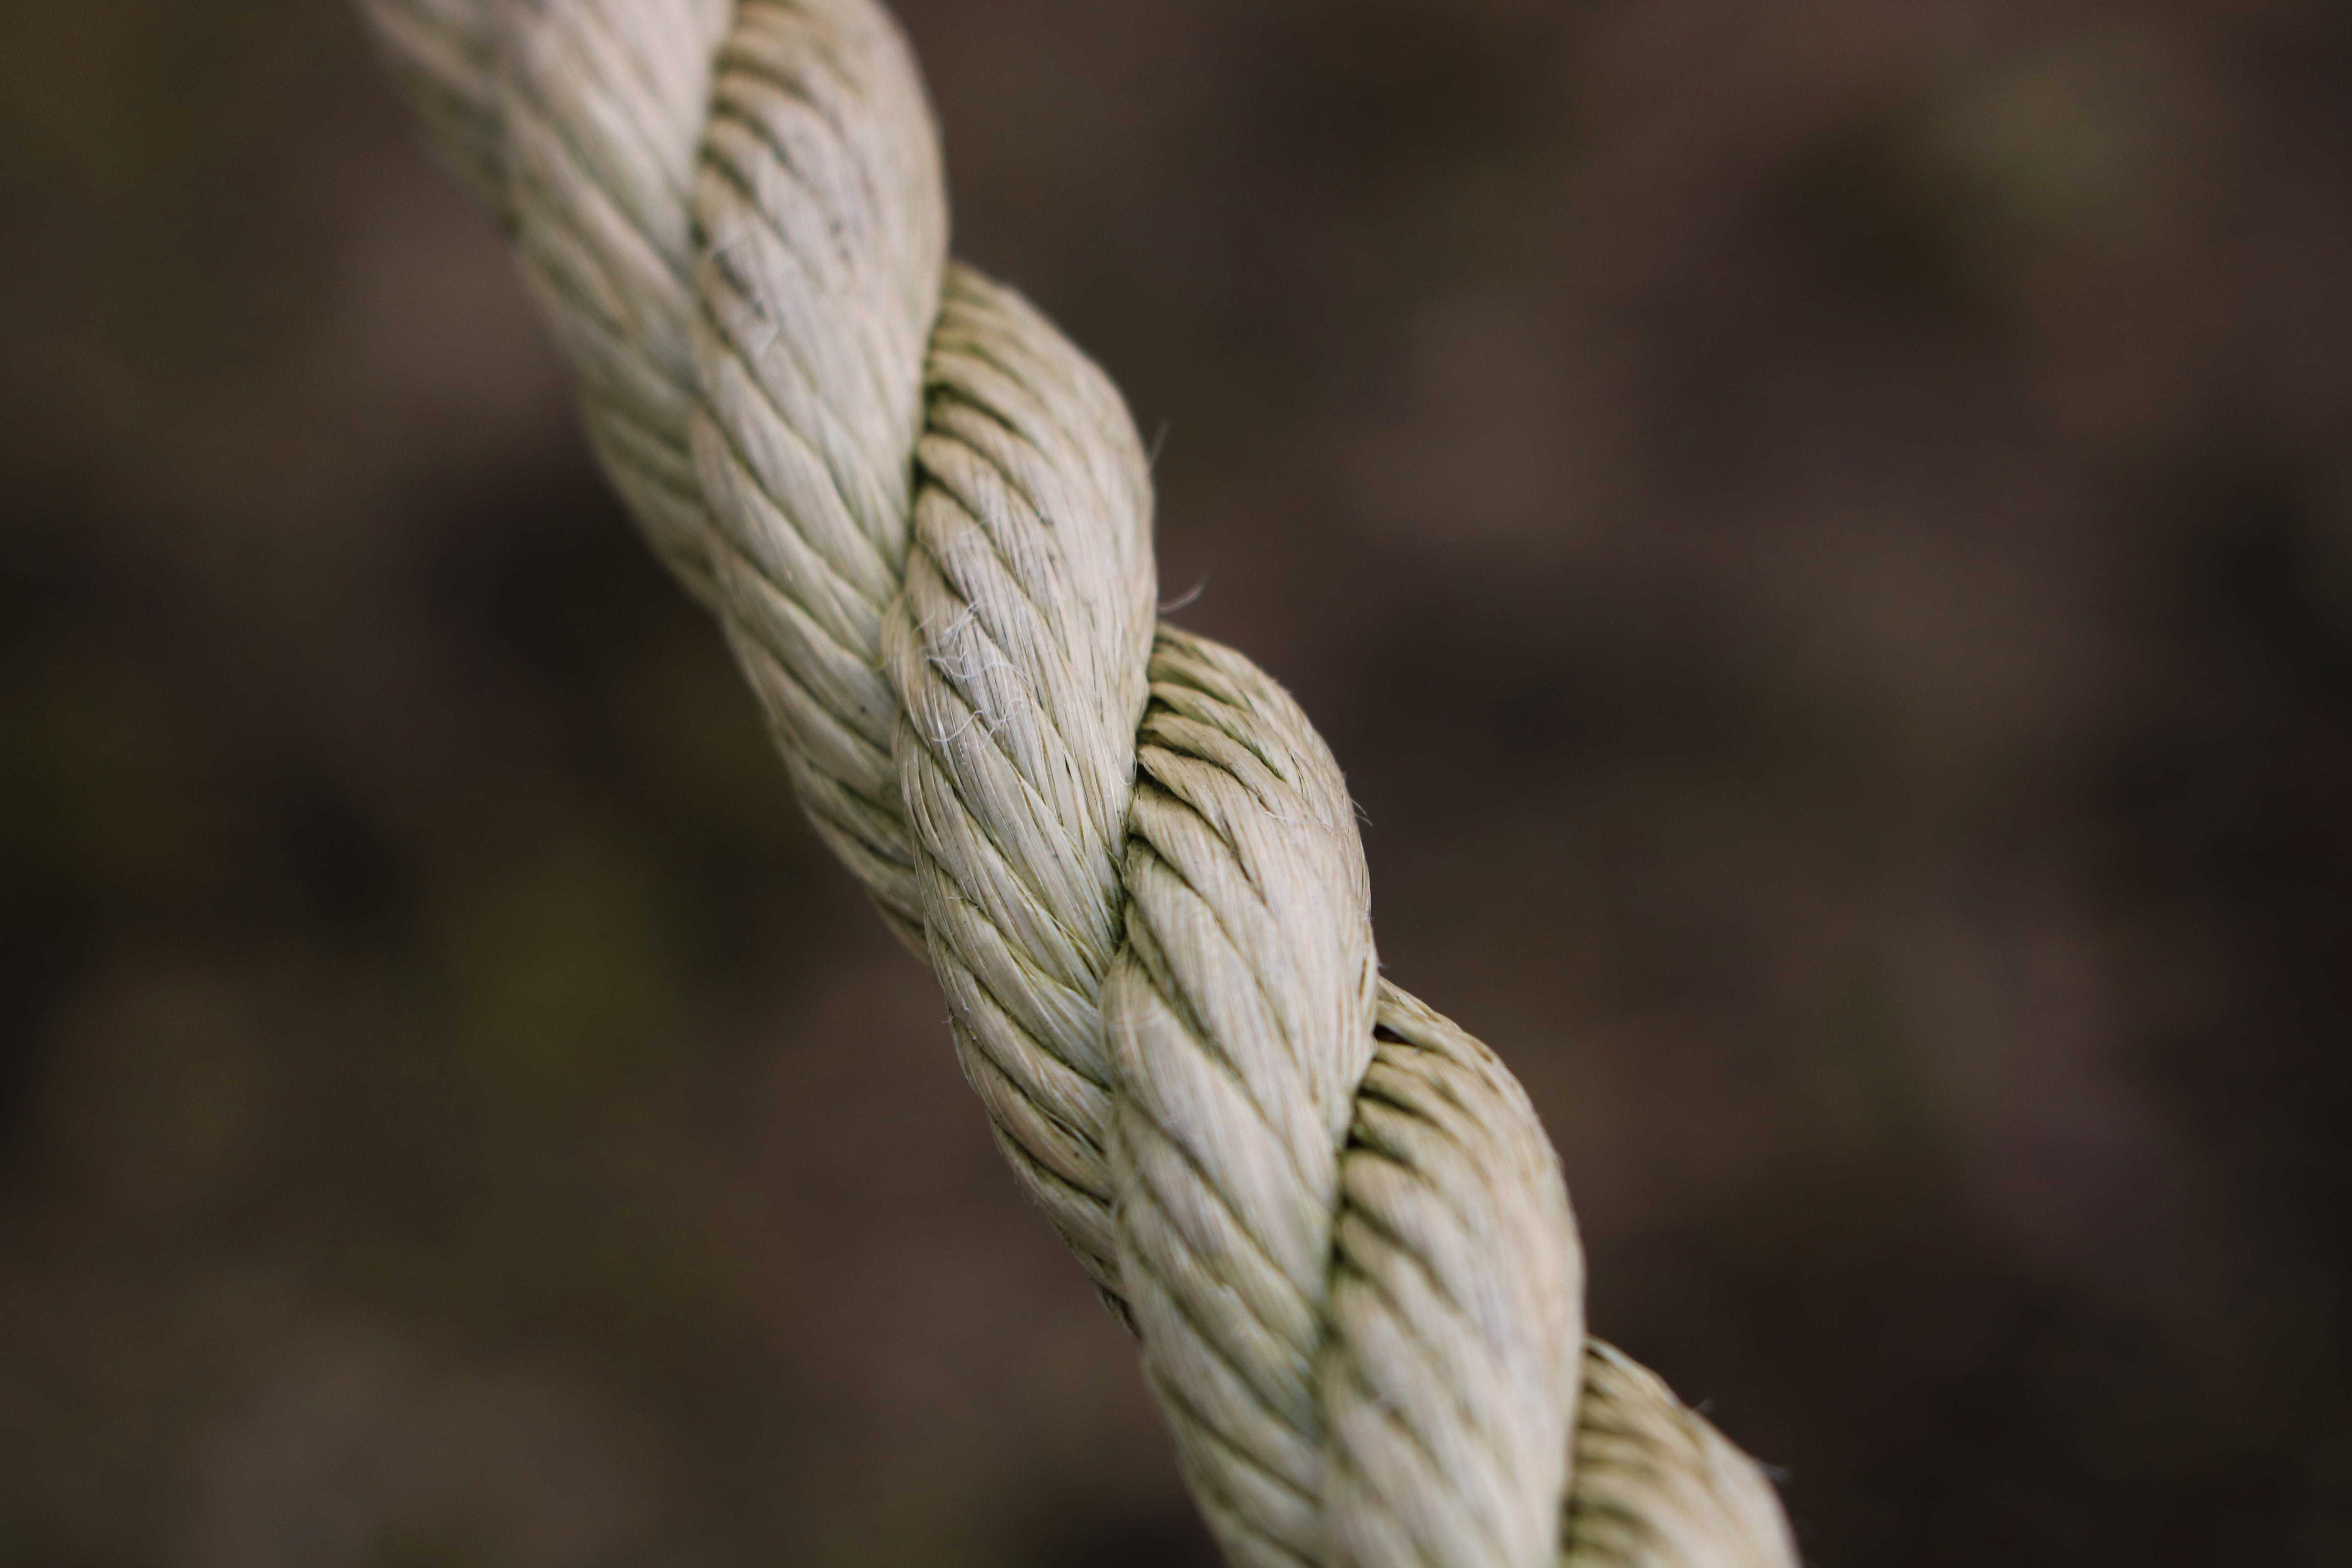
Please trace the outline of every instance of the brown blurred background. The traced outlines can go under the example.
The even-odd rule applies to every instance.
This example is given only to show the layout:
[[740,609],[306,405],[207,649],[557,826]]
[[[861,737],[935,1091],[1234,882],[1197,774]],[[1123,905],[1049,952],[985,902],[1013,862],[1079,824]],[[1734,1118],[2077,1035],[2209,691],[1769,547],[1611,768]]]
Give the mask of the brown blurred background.
[[[1466,0],[906,0],[946,129],[961,252],[1028,290],[1117,375],[1159,458],[1163,584],[1301,693],[1362,799],[1389,972],[1492,1040],[1529,1084],[1562,1151],[1591,1251],[1593,1320],[1776,1466],[1813,1563],[2326,1566],[2352,1560],[2352,59],[2341,1]],[[998,1165],[946,1045],[940,1001],[811,839],[714,636],[656,571],[586,461],[551,358],[491,228],[419,150],[344,7],[324,0],[18,0],[0,23],[0,1563],[47,1568],[1206,1567],[1128,1346]]]

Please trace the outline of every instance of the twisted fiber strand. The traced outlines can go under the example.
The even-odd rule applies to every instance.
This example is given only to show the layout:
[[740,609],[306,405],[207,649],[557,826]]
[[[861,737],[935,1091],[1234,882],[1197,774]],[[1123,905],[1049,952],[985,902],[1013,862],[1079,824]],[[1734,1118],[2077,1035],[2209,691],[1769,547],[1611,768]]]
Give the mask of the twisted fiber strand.
[[948,994],[959,1056],[991,1111],[1002,1148],[1101,1289],[1121,1294],[1105,1144],[1113,1094],[1100,987],[1121,938],[1119,868],[1152,634],[1156,578],[1150,549],[1150,496],[1144,455],[1115,388],[1038,315],[1009,293],[960,268],[952,277],[931,344],[929,424],[915,453],[919,487],[903,600],[888,628],[889,668],[905,705],[897,750],[901,795],[915,830],[930,958]]
[[722,623],[818,830],[943,982],[959,1054],[1016,1173],[1131,1327],[1202,1512],[1234,1563],[1516,1568],[1550,1563],[1735,1568],[1793,1561],[1777,1501],[1753,1465],[1639,1367],[1581,1336],[1581,1262],[1556,1158],[1520,1089],[1486,1047],[1377,975],[1361,850],[1339,771],[1294,701],[1241,655],[1154,621],[1149,468],[1117,390],[1019,297],[950,260],[936,132],[904,39],[873,0],[359,0],[441,148],[510,225],[531,285],[578,372],[591,443],[660,556]]
[[[1114,1181],[1124,1279],[1150,1382],[1171,1417],[1185,1473],[1231,1560],[1244,1564],[1327,1562],[1330,1533],[1324,1471],[1337,1457],[1320,1398],[1324,1377],[1345,1378],[1354,1346],[1329,1331],[1339,1169],[1354,1092],[1371,1059],[1375,966],[1361,853],[1344,786],[1326,748],[1289,698],[1238,654],[1171,630],[1155,650],[1150,706],[1141,729],[1124,872],[1127,936],[1103,1001],[1115,1051]],[[1551,1240],[1574,1245],[1565,1226]]]

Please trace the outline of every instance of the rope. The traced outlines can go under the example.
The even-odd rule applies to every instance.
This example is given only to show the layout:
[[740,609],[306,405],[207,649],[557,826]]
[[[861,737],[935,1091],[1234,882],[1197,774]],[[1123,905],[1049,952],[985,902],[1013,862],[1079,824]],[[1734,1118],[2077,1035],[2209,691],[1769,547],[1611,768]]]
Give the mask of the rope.
[[1522,1089],[1486,1047],[1377,974],[1362,853],[1339,770],[1289,695],[1241,655],[1156,620],[1148,463],[1110,383],[1017,294],[950,260],[937,133],[907,44],[876,0],[358,0],[387,58],[446,156],[509,226],[530,286],[574,368],[593,448],[661,559],[723,626],[817,830],[944,986],[957,1051],[1012,1167],[1132,1331],[1192,1492],[1237,1568],[1781,1568],[1795,1560],[1777,1500],[1757,1468],[1648,1373],[1582,1334],[1582,1261],[1556,1158]]

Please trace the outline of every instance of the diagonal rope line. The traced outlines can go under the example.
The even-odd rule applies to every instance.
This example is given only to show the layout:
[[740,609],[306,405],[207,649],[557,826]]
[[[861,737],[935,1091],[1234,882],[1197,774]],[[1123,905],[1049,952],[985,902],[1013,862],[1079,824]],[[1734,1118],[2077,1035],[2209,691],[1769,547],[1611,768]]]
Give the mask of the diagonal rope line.
[[1793,1568],[1786,1521],[1760,1470],[1645,1370],[1583,1334],[1581,1257],[1557,1158],[1522,1089],[1486,1047],[1379,976],[1356,814],[1330,752],[1288,694],[1241,655],[1158,621],[1149,456],[1109,380],[1019,296],[950,261],[938,134],[908,47],[878,0],[355,0],[444,153],[510,226],[540,305],[579,374],[592,446],[659,555],[719,620],[774,734],[805,811],[899,936],[929,958],[950,1004],[952,1042],[1013,1169],[1131,1330],[1195,1500],[1234,1568]]

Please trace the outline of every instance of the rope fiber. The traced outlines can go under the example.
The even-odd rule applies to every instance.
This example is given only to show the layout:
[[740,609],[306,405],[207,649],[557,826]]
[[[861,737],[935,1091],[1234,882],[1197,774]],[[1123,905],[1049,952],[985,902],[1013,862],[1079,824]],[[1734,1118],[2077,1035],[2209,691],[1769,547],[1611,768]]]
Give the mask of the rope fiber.
[[1108,378],[1017,294],[950,260],[939,138],[908,44],[876,0],[357,0],[385,58],[448,162],[496,208],[576,378],[593,449],[660,558],[724,628],[816,829],[946,991],[956,1049],[1009,1163],[1138,1341],[1189,1488],[1235,1568],[1786,1568],[1796,1561],[1778,1500],[1756,1466],[1646,1371],[1583,1335],[1582,1261],[1557,1159],[1522,1089],[1486,1047],[1378,975],[1364,860],[1343,779],[1291,697],[1242,655],[1157,620],[1149,466],[1129,413]]

